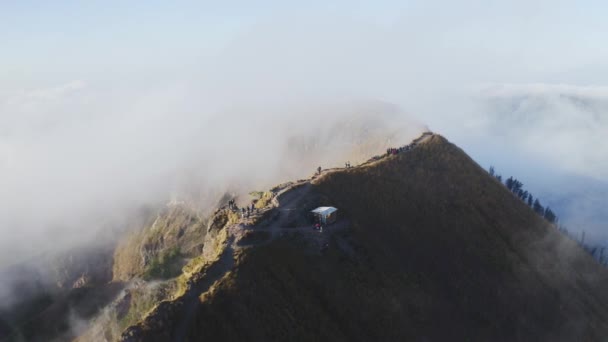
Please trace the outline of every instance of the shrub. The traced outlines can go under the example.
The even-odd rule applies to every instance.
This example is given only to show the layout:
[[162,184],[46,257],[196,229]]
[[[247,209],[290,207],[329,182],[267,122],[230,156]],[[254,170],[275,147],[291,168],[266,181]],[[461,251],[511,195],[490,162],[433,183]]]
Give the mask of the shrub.
[[166,279],[174,277],[178,275],[181,271],[179,266],[177,262],[181,256],[181,253],[179,247],[175,247],[168,250],[161,252],[158,256],[154,258],[148,266],[144,273],[143,277],[147,280],[154,279]]

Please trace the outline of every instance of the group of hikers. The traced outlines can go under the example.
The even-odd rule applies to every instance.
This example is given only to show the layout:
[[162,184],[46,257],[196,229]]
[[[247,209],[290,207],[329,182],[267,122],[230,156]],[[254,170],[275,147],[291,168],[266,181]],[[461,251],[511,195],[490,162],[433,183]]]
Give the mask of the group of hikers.
[[228,207],[229,209],[238,210],[238,206],[237,208],[235,199],[232,199],[228,201]]
[[416,147],[416,143],[411,143],[411,144],[397,148],[388,148],[387,151],[387,156],[394,155],[395,155],[402,152],[406,152]]
[[[397,148],[387,148],[386,153],[386,154],[381,155],[377,155],[369,159],[367,162],[371,162],[379,160],[387,156],[395,155],[400,153],[402,152],[406,152],[411,150],[417,146],[417,142],[416,141],[407,145]],[[431,134],[433,133],[426,133],[423,135]]]
[[241,212],[241,217],[244,218],[248,218],[255,213],[259,212],[259,208],[255,208],[255,202],[251,202],[251,206],[248,206],[240,208],[236,205],[236,200],[232,199],[228,201],[228,209],[238,212],[236,213]]
[[[319,166],[316,171],[317,171],[316,175],[321,175],[322,171],[323,170],[321,166]],[[352,166],[350,162],[351,161],[349,161],[345,163],[345,168],[352,168]]]

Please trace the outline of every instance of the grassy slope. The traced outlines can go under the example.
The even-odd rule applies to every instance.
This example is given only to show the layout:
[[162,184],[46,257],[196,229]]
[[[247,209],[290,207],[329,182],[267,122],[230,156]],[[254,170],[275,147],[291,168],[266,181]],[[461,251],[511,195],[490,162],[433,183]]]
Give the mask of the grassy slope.
[[327,175],[316,182],[315,191],[329,198],[354,225],[348,237],[352,242],[357,257],[349,257],[334,240],[323,255],[308,253],[294,241],[286,239],[249,251],[239,259],[237,269],[207,297],[197,314],[197,322],[189,336],[196,340],[327,340],[342,341],[405,340],[490,340],[494,341],[533,340],[599,340],[608,334],[608,291],[600,286],[608,284],[607,273],[571,241],[563,237],[486,173],[458,148],[436,135],[431,141],[408,153],[395,156],[363,168],[356,168]]
[[184,205],[175,205],[164,209],[153,222],[147,222],[143,228],[133,232],[119,243],[114,254],[113,276],[114,280],[127,281],[137,276],[142,276],[147,279],[166,279],[179,275],[184,260],[199,255],[202,251],[202,245],[206,232],[206,221],[200,217],[200,213]]

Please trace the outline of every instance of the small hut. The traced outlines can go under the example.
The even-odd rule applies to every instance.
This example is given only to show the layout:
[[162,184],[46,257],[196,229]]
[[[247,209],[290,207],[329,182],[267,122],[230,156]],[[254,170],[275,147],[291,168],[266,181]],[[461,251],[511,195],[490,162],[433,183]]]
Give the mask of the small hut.
[[322,224],[330,224],[334,223],[337,219],[337,208],[331,207],[319,207],[311,211],[312,214],[316,222],[318,222]]

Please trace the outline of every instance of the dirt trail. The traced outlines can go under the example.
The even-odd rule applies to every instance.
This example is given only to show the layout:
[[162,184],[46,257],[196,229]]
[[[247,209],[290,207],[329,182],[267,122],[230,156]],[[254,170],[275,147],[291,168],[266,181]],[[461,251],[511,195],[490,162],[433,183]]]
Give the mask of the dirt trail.
[[[320,174],[316,174],[311,178],[310,182],[313,184],[317,182],[324,177],[332,173],[345,170],[348,168],[339,167],[335,167],[337,168],[324,169]],[[431,132],[425,132],[419,137],[415,139],[409,144],[412,149],[423,143],[427,142],[430,138],[434,136],[435,134]],[[358,168],[370,166],[378,162],[381,162],[386,156],[386,154],[377,159],[373,160],[369,160],[361,164],[350,167],[352,168]],[[408,150],[399,153],[407,153],[412,150]]]

